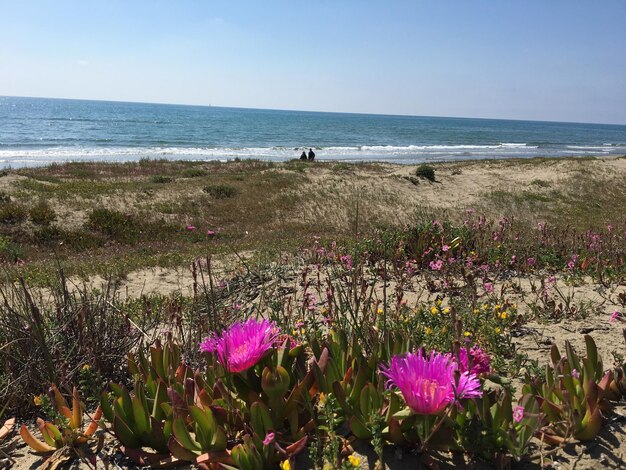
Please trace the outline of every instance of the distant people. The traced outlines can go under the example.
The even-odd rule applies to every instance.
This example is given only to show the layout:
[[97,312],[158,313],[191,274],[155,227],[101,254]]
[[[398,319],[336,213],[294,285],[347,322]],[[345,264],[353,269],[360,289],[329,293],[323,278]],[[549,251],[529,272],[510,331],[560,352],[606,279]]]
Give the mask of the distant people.
[[315,154],[312,149],[309,149],[308,155],[308,159],[309,161],[313,161],[315,157]]
[[304,149],[300,157],[300,160],[307,160],[307,155],[305,150]]

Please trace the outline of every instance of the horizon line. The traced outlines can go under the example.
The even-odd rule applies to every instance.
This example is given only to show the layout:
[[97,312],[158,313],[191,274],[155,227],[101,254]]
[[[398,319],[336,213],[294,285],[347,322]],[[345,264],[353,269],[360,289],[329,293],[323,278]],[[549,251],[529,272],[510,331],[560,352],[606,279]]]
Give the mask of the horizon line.
[[478,120],[507,121],[567,124],[582,124],[616,126],[626,127],[626,123],[591,122],[577,121],[568,121],[537,119],[526,119],[483,117],[455,116],[406,114],[377,113],[334,111],[307,110],[297,109],[273,108],[263,108],[240,106],[230,106],[206,104],[175,103],[171,102],[147,101],[132,101],[122,100],[100,99],[73,98],[61,97],[29,96],[15,95],[0,95],[0,97],[5,98],[46,99],[54,100],[77,101],[86,101],[116,103],[133,104],[146,104],[170,106],[182,106],[207,108],[211,107],[229,109],[289,112],[297,112],[327,114],[337,114],[371,116],[400,117],[423,118],[455,119]]

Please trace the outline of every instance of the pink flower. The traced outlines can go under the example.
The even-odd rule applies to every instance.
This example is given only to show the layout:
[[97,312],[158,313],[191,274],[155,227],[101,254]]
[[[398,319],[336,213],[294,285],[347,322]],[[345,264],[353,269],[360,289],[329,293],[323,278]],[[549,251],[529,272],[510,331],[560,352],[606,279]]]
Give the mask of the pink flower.
[[381,373],[388,378],[387,387],[394,385],[399,388],[408,406],[415,412],[419,414],[438,414],[451,403],[463,398],[481,397],[480,382],[476,376],[467,372],[462,372],[457,385],[455,381],[455,373],[458,366],[449,353],[445,354],[432,351],[429,357],[424,356],[421,350],[417,354],[411,353],[393,356],[389,365],[380,365]]
[[443,266],[443,261],[441,260],[437,260],[439,261],[431,261],[429,264],[431,270],[435,270],[439,271],[441,270]]
[[[459,368],[459,372],[469,372],[474,375],[487,374],[490,372],[490,356],[478,346],[475,346],[469,350],[469,356],[466,348],[461,348],[459,352],[459,357],[460,361]],[[470,369],[469,362],[470,357],[472,364]]]
[[264,441],[263,439],[263,444],[266,446],[270,445],[274,440],[275,438],[275,433],[271,432],[269,432],[265,437]]
[[345,265],[346,270],[351,270],[353,266],[351,255],[347,254],[340,257],[340,261]]
[[207,232],[206,232],[208,236],[212,236],[215,235],[216,232],[211,230],[207,230]]
[[535,266],[536,262],[536,259],[533,257],[529,257],[527,260],[527,264],[530,266]]
[[519,406],[516,406],[513,412],[513,420],[517,423],[521,422],[524,417],[525,411],[524,407],[517,405]]
[[580,375],[578,371],[576,370],[578,369],[572,369],[572,370],[571,374],[573,378],[579,379]]
[[609,321],[611,322],[609,323],[613,323],[622,317],[619,311],[615,310],[612,314]]
[[266,320],[258,321],[254,319],[250,319],[245,322],[238,322],[234,324],[219,336],[213,335],[205,339],[200,345],[200,351],[216,354],[218,360],[229,372],[242,372],[255,365],[264,357],[267,352],[274,348],[280,331],[273,322]]
[[445,252],[449,251],[450,247],[447,245],[443,245],[442,247],[442,251]]
[[189,231],[193,231],[197,228],[193,225],[189,225],[185,227],[187,228],[186,229]]
[[494,288],[492,283],[488,282],[485,282],[483,285],[484,290],[488,293],[492,293],[494,292]]

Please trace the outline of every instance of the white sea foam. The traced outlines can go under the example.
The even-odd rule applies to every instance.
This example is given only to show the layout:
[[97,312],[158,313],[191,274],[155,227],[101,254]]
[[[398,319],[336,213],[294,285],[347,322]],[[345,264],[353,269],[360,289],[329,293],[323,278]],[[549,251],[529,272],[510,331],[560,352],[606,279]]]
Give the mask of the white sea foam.
[[[209,160],[224,161],[236,158],[258,158],[273,161],[283,161],[299,157],[301,150],[289,147],[248,147],[242,148],[220,147],[103,147],[57,146],[56,147],[32,148],[0,149],[0,166],[28,166],[45,165],[55,162],[78,161],[131,161],[143,158],[181,160]],[[522,143],[501,143],[480,145],[414,145],[402,146],[380,145],[344,146],[332,146],[317,148],[315,151],[319,160],[370,161],[384,161],[410,163],[431,160],[451,160],[467,158],[497,158],[557,155],[583,155],[594,152],[604,154],[619,150],[614,147],[600,146],[571,146],[548,149]]]

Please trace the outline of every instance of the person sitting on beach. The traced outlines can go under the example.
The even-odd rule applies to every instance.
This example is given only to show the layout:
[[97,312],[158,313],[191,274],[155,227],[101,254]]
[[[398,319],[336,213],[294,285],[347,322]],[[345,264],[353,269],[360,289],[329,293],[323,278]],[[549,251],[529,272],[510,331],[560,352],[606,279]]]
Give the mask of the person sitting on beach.
[[300,157],[300,160],[307,160],[307,157],[306,152],[304,149]]
[[309,161],[313,161],[315,157],[315,154],[312,149],[309,149],[308,158]]

